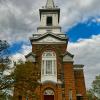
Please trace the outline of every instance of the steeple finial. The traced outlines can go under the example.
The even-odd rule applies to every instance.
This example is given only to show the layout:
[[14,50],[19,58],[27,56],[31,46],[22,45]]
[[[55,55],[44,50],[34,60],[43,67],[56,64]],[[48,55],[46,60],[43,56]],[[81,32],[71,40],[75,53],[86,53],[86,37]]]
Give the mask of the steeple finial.
[[46,7],[47,8],[54,8],[55,7],[54,2],[53,0],[47,0]]

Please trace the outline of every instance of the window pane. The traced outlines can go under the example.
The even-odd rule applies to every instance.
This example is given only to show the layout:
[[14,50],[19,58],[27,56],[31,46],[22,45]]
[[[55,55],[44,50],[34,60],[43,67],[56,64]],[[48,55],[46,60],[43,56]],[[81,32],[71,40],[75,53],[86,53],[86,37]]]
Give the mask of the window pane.
[[46,63],[46,74],[52,74],[52,60],[47,60]]
[[69,90],[69,100],[72,100],[72,90]]

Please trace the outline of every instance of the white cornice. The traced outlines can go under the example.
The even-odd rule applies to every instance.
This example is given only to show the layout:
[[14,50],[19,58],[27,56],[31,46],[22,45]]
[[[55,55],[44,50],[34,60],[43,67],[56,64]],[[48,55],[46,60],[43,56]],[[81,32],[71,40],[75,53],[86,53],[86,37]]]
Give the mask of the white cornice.
[[66,44],[66,41],[65,41],[61,42],[63,41],[56,42],[50,41],[52,42],[44,41],[41,41],[37,42],[32,42],[32,44]]
[[74,66],[74,70],[83,70],[84,65],[79,64],[75,64]]

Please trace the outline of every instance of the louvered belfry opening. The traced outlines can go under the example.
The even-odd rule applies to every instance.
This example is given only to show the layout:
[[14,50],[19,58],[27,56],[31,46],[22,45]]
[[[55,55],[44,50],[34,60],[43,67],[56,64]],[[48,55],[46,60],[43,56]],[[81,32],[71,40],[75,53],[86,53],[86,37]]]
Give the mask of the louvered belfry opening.
[[47,26],[52,26],[52,17],[50,16],[48,17],[47,18]]

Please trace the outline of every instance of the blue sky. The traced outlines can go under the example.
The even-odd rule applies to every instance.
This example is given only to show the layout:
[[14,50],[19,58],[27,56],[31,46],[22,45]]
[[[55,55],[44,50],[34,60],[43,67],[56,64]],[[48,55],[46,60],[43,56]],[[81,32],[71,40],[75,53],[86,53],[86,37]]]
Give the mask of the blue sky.
[[80,39],[84,39],[91,38],[92,35],[96,35],[100,34],[100,23],[96,22],[93,21],[93,19],[89,19],[89,20],[83,23],[79,22],[81,23],[76,23],[78,24],[74,26],[67,31],[66,34],[68,34],[69,39],[71,42],[75,42]]
[[[54,0],[56,5],[60,7],[61,11],[60,24],[62,28],[63,32],[67,34],[69,38],[69,43],[68,48],[69,52],[73,53],[76,56],[74,57],[75,63],[80,63],[85,65],[85,69],[84,67],[85,72],[86,84],[88,88],[90,87],[92,82],[96,75],[98,75],[100,72],[100,60],[99,62],[100,56],[100,0]],[[36,0],[1,0],[0,3],[0,39],[3,40],[7,40],[10,44],[10,48],[8,49],[12,52],[11,53],[13,60],[20,59],[20,58],[24,59],[24,55],[25,55],[31,51],[31,45],[28,39],[33,34],[37,32],[36,29],[39,25],[39,8],[40,8],[46,4],[46,0]]]
[[11,45],[9,49],[12,51],[12,54],[16,54],[14,53],[20,52],[21,48],[23,44],[23,41],[18,41],[20,42],[16,42]]

